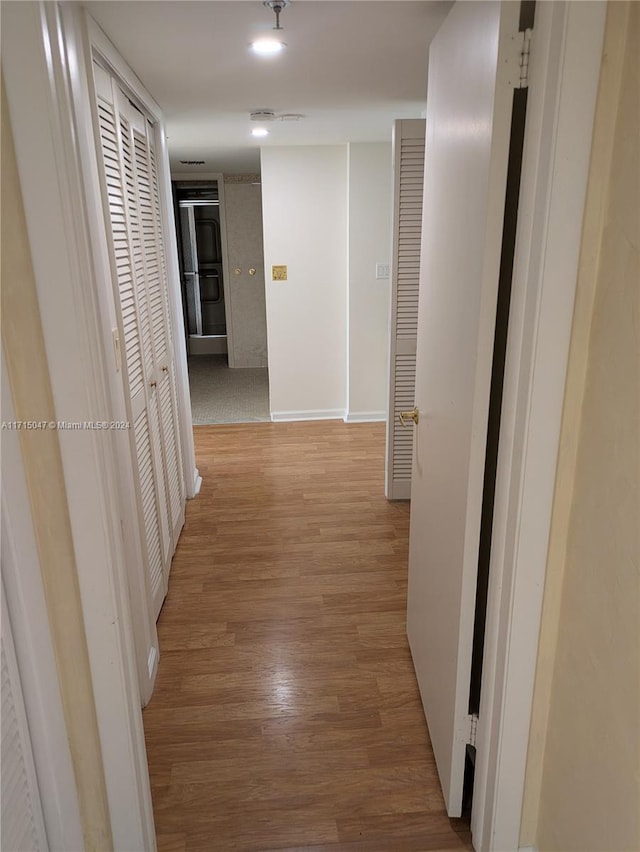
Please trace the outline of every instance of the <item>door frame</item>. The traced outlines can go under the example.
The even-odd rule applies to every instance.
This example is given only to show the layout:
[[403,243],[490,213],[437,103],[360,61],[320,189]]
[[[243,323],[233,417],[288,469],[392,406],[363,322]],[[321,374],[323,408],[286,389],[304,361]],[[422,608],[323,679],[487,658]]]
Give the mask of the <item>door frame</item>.
[[529,89],[505,373],[496,484],[481,697],[477,737],[477,759],[471,833],[477,850],[518,849],[547,555],[564,394],[598,83],[602,56],[606,2],[581,3],[563,2],[537,3],[529,68]]
[[[82,9],[74,4],[30,2],[3,8],[2,72],[6,88],[54,410],[59,420],[96,421],[121,420],[112,390],[115,372],[112,340],[106,347],[104,329],[115,327],[105,228],[98,238],[101,210],[99,175],[96,165],[92,118],[87,95],[89,70]],[[142,692],[139,680],[127,573],[129,568],[121,521],[126,502],[118,475],[118,450],[110,432],[57,431],[76,572],[97,721],[95,750],[102,755],[107,802],[99,789],[87,790],[79,803],[81,824],[90,826],[96,807],[110,815],[114,848],[155,850],[155,834],[141,710]],[[61,680],[60,695],[63,706],[73,706],[75,697]],[[73,820],[74,812],[65,803],[58,818]],[[79,722],[67,720],[76,733]],[[58,662],[70,666],[68,655]]]
[[[525,147],[497,479],[493,544],[472,828],[476,849],[518,849],[519,832],[543,588],[564,388],[606,4],[562,2],[538,3],[530,69],[529,119]],[[79,195],[95,198],[97,174],[91,179],[68,139],[74,137],[81,155],[93,141],[90,113],[75,114],[70,89],[86,72],[88,42],[80,9],[61,3],[65,49],[54,66],[43,50],[43,38],[59,38],[52,11],[32,3],[10,4],[5,16],[20,20],[21,41],[17,49],[4,51],[3,62],[53,390],[56,403],[66,401],[86,419],[97,419],[110,408],[109,375],[102,348],[86,334],[78,340],[84,363],[70,362],[64,317],[84,312],[88,328],[100,328],[104,285],[93,262],[96,249],[87,230],[74,222],[72,200]],[[121,848],[155,848],[138,686],[132,674],[133,647],[120,541],[119,496],[113,482],[114,453],[95,448],[79,455],[76,443],[59,434],[76,551],[112,823]],[[200,484],[194,460],[184,339],[175,333],[181,433],[188,496],[194,496]],[[160,110],[98,27],[89,19],[91,36],[107,53],[107,58],[162,126]],[[173,327],[178,330],[182,315],[175,234],[167,227],[166,246],[176,259],[168,271]],[[164,132],[158,140],[163,206],[166,222],[173,223],[170,177]],[[109,550],[97,558],[95,541],[108,541]],[[59,221],[57,242],[51,233],[51,221]],[[55,303],[50,288],[56,270],[67,270],[55,276]],[[51,216],[51,207],[65,215]]]
[[230,288],[231,282],[227,243],[227,231],[224,180],[224,174],[216,172],[204,172],[200,173],[188,172],[176,172],[170,175],[170,181],[217,181],[219,204],[222,257],[223,267],[223,288],[225,304],[225,316],[227,344],[228,367],[235,368],[235,357],[233,343],[233,331],[232,308]]

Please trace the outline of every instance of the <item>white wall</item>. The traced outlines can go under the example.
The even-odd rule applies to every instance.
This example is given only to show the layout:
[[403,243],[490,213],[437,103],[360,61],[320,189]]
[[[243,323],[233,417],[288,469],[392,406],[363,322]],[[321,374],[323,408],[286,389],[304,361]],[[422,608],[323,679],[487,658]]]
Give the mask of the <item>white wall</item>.
[[[266,299],[271,410],[273,419],[343,417],[346,405],[347,317],[347,146],[266,147],[261,153]],[[271,282],[271,266],[275,264],[288,266],[288,281]]]
[[376,263],[390,264],[391,250],[392,176],[392,156],[391,143],[354,143],[349,145],[348,176],[348,271],[349,277],[348,318],[348,386],[347,419],[386,419],[388,386],[390,279],[376,279]]

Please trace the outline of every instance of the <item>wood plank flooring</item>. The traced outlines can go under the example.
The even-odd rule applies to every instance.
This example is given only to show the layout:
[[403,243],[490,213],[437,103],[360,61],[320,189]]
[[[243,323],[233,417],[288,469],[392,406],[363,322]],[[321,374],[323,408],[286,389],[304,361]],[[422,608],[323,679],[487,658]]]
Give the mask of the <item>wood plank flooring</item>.
[[158,845],[160,852],[210,852],[276,850],[323,852],[418,852],[471,849],[467,826],[446,816],[405,635],[406,571],[408,540],[408,504],[388,503],[383,496],[384,425],[331,422],[196,427],[197,464],[204,479],[201,494],[187,506],[187,519],[173,563],[169,592],[158,623],[161,657],[155,691],[144,718]]

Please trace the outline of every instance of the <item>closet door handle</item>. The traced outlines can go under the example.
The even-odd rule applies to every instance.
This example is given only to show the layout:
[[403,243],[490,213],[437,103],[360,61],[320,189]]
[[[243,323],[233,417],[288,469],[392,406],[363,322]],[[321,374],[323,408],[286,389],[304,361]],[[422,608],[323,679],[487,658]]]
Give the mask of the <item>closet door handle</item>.
[[163,373],[168,373],[168,365],[167,367],[166,365],[161,368]]
[[157,385],[157,381],[153,380],[151,381],[150,382],[150,386],[151,388],[155,388]]

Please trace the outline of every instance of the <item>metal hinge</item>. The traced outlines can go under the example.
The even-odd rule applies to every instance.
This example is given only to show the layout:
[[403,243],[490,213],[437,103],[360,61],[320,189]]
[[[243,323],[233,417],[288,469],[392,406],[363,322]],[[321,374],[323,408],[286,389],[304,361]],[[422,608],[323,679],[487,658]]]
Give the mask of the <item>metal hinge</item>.
[[474,747],[476,746],[476,741],[478,721],[478,714],[472,714],[467,717],[469,723],[468,744]]
[[519,81],[514,88],[527,88],[529,84],[529,63],[532,32],[532,28],[528,28],[523,32],[519,33],[522,39],[519,52],[519,64],[520,70]]
[[505,47],[506,79],[507,85],[514,89],[528,88],[529,60],[532,35],[533,30],[529,29],[509,35]]

